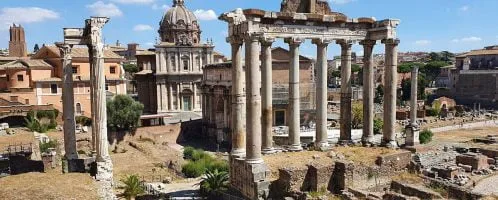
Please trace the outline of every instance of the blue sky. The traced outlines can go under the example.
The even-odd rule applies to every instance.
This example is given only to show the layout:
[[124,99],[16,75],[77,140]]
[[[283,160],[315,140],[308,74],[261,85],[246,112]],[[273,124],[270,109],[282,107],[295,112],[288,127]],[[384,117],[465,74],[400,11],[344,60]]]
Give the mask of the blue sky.
[[[374,17],[378,20],[388,18],[400,19],[401,23],[398,29],[398,35],[401,40],[400,51],[438,51],[447,50],[455,52],[462,52],[483,47],[489,45],[498,44],[498,29],[496,11],[498,7],[498,1],[494,0],[330,0],[333,11],[342,12],[351,18],[364,17]],[[158,36],[157,31],[161,18],[167,8],[172,5],[172,0],[0,0],[0,48],[8,48],[8,24],[14,23],[21,23],[26,31],[28,46],[28,50],[32,50],[35,43],[42,44],[51,44],[62,39],[62,27],[82,27],[85,19],[92,15],[108,15],[112,19],[104,28],[105,43],[115,43],[117,39],[124,44],[131,42],[135,42],[146,48],[150,47]],[[280,7],[280,0],[185,0],[188,8],[196,12],[201,20],[202,39],[212,38],[218,50],[226,55],[230,54],[229,46],[225,41],[227,27],[225,23],[214,18],[222,13],[237,8],[255,8],[278,11]],[[316,50],[308,40],[301,48],[302,55],[314,56]],[[338,55],[339,49],[337,45],[330,45],[329,56]],[[374,51],[382,53],[383,47],[379,44]],[[359,45],[354,45],[354,51],[358,52],[362,51]],[[282,41],[275,44],[287,47]]]

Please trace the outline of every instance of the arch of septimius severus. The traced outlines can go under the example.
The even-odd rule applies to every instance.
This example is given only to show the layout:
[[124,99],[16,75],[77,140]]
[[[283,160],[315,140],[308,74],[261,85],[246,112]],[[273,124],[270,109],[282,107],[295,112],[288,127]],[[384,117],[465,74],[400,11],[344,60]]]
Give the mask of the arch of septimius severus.
[[[272,87],[267,87],[271,82],[271,59],[271,45],[277,39],[283,39],[289,46],[291,55],[289,75],[289,105],[291,110],[289,124],[289,151],[302,151],[300,141],[299,116],[299,47],[306,40],[310,40],[317,46],[317,115],[316,148],[328,148],[326,120],[327,114],[327,47],[334,43],[341,46],[341,94],[340,143],[347,144],[352,143],[351,132],[351,65],[352,45],[357,42],[364,47],[364,95],[364,124],[362,142],[366,144],[372,143],[373,136],[374,102],[374,70],[373,49],[378,40],[385,45],[384,124],[382,145],[389,147],[396,147],[395,132],[397,53],[398,40],[396,36],[396,28],[400,21],[392,19],[378,21],[373,18],[348,19],[344,14],[332,12],[327,2],[322,0],[283,0],[280,12],[274,12],[255,9],[240,9],[220,15],[220,19],[228,23],[229,35],[227,39],[232,48],[232,78],[233,112],[232,149],[230,161],[231,185],[249,199],[261,199],[268,195],[268,178],[269,172],[262,158],[262,149],[271,149],[271,129],[262,125],[271,125],[271,123],[261,123],[269,118],[267,110],[271,108]],[[242,48],[245,44],[245,75],[242,62]],[[261,55],[263,60],[259,60]]]

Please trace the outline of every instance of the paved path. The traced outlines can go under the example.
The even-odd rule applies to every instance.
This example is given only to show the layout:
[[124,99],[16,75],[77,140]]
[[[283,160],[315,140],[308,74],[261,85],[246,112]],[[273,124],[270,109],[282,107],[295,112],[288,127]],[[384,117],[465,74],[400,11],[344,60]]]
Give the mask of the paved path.
[[157,192],[168,195],[169,199],[195,199],[199,197],[198,191],[199,191],[201,179],[199,178],[195,178],[197,179],[192,179],[187,182],[177,183],[168,184],[158,183],[151,183],[152,186]]
[[472,191],[473,192],[485,195],[498,195],[498,175],[494,175],[494,176],[481,180]]
[[490,120],[488,121],[484,121],[480,122],[470,123],[463,124],[463,126],[459,125],[446,126],[444,127],[432,128],[431,131],[435,133],[449,131],[463,129],[469,129],[481,127],[497,127],[498,125],[497,121]]

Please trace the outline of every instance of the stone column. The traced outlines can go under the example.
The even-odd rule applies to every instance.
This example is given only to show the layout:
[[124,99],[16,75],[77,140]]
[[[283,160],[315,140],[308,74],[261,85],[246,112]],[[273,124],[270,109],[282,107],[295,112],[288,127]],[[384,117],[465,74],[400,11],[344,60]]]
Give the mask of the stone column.
[[395,128],[396,118],[397,82],[397,57],[398,51],[397,47],[400,41],[396,39],[386,39],[381,41],[385,46],[385,70],[384,93],[384,116],[383,139],[383,145],[393,148],[397,148]]
[[168,111],[168,104],[167,91],[167,87],[166,82],[163,82],[161,85],[161,95],[162,105],[162,109],[160,109],[164,112]]
[[363,129],[362,142],[364,146],[368,146],[373,144],[374,134],[374,98],[375,83],[374,80],[374,66],[373,49],[376,43],[376,40],[365,40],[360,42],[364,49],[363,68]]
[[[95,85],[94,87],[95,79],[95,67],[92,62],[89,63],[90,67],[90,97],[91,117],[92,121],[91,124],[92,128],[91,145],[92,154],[95,155],[97,151],[97,134],[96,136],[97,131],[96,131],[98,128],[95,120],[96,107],[96,103],[97,105],[95,98],[96,97],[95,92]],[[90,58],[94,57],[93,56],[93,52],[91,48],[88,49],[89,57]]]
[[317,99],[316,108],[317,112],[316,129],[316,134],[315,147],[320,150],[324,150],[329,149],[327,125],[327,103],[328,105],[327,96],[328,91],[327,82],[327,73],[328,69],[327,56],[327,50],[331,40],[325,39],[316,39],[312,42],[317,45],[317,72],[316,95]]
[[193,101],[192,106],[192,111],[195,111],[197,106],[196,107],[197,99],[197,84],[194,82],[192,82],[193,92],[192,103]]
[[273,138],[272,129],[273,121],[272,94],[272,51],[271,47],[273,42],[275,41],[274,38],[261,38],[262,52],[262,80],[261,84],[262,98],[262,106],[263,110],[262,123],[262,135],[263,133],[262,142],[262,150],[263,154],[270,154],[275,153],[273,146]]
[[169,85],[168,98],[170,99],[168,100],[169,106],[169,111],[173,111],[174,110],[173,105],[173,86],[172,86],[173,84],[172,83],[168,83]]
[[411,109],[410,114],[410,118],[411,122],[406,128],[406,140],[405,142],[406,146],[415,146],[420,144],[419,137],[419,130],[420,130],[419,126],[417,122],[417,114],[418,106],[417,101],[418,93],[417,95],[418,89],[418,67],[414,66],[412,70],[411,77],[411,92],[410,107]]
[[352,118],[351,114],[352,106],[352,94],[351,73],[352,57],[351,59],[352,51],[352,47],[353,41],[347,40],[341,40],[336,42],[341,46],[341,91],[340,114],[340,137],[339,142],[342,144],[348,144],[352,143],[351,132],[351,122]]
[[299,73],[300,69],[299,48],[300,45],[304,40],[300,38],[288,38],[284,41],[289,44],[291,57],[290,61],[289,76],[289,111],[290,115],[289,124],[289,150],[294,151],[302,151],[302,148],[300,138],[300,108]]
[[162,110],[162,106],[161,93],[161,85],[162,84],[158,83],[156,85],[156,99],[157,111],[159,114]]
[[261,163],[263,162],[261,150],[261,141],[262,123],[261,119],[262,115],[261,112],[262,108],[261,101],[261,83],[260,58],[260,46],[258,38],[253,36],[249,36],[245,39],[246,55],[246,71],[247,69],[246,78],[246,98],[247,122],[246,130],[247,134],[246,149],[247,149],[246,156],[246,162],[252,164]]
[[177,85],[176,100],[177,98],[176,105],[177,105],[176,110],[179,111],[181,110],[180,103],[181,105],[180,100],[180,85],[182,84],[178,83],[175,85]]
[[94,88],[94,97],[96,103],[95,108],[94,120],[96,125],[97,130],[91,130],[96,132],[97,140],[97,151],[96,162],[110,162],[110,157],[108,151],[107,128],[107,119],[106,104],[107,100],[106,98],[105,81],[104,49],[104,45],[102,41],[102,27],[106,24],[109,19],[107,18],[93,18],[89,20],[90,24],[90,37],[91,45],[89,45],[89,50],[92,51],[92,57],[89,57],[93,67],[95,68],[93,76],[95,76],[93,84]]
[[63,45],[58,45],[60,49],[61,55],[63,58],[63,72],[64,70],[63,79],[62,98],[63,104],[63,108],[64,128],[63,126],[64,134],[64,141],[65,159],[70,160],[78,158],[78,155],[76,145],[76,141],[75,128],[76,124],[75,119],[75,108],[74,101],[73,82],[72,59],[71,53],[72,45],[62,44]]
[[245,73],[243,68],[242,59],[242,48],[243,40],[239,38],[233,37],[229,39],[231,45],[232,57],[232,110],[232,120],[233,124],[232,129],[232,144],[231,155],[245,155],[246,130],[246,111],[245,113],[246,105],[246,100],[244,91]]

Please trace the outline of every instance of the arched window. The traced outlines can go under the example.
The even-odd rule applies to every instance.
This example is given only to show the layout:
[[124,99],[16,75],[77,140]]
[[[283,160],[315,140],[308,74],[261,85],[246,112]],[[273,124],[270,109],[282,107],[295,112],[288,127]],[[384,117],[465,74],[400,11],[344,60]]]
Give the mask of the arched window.
[[78,114],[82,114],[82,112],[81,103],[76,103],[76,113]]

